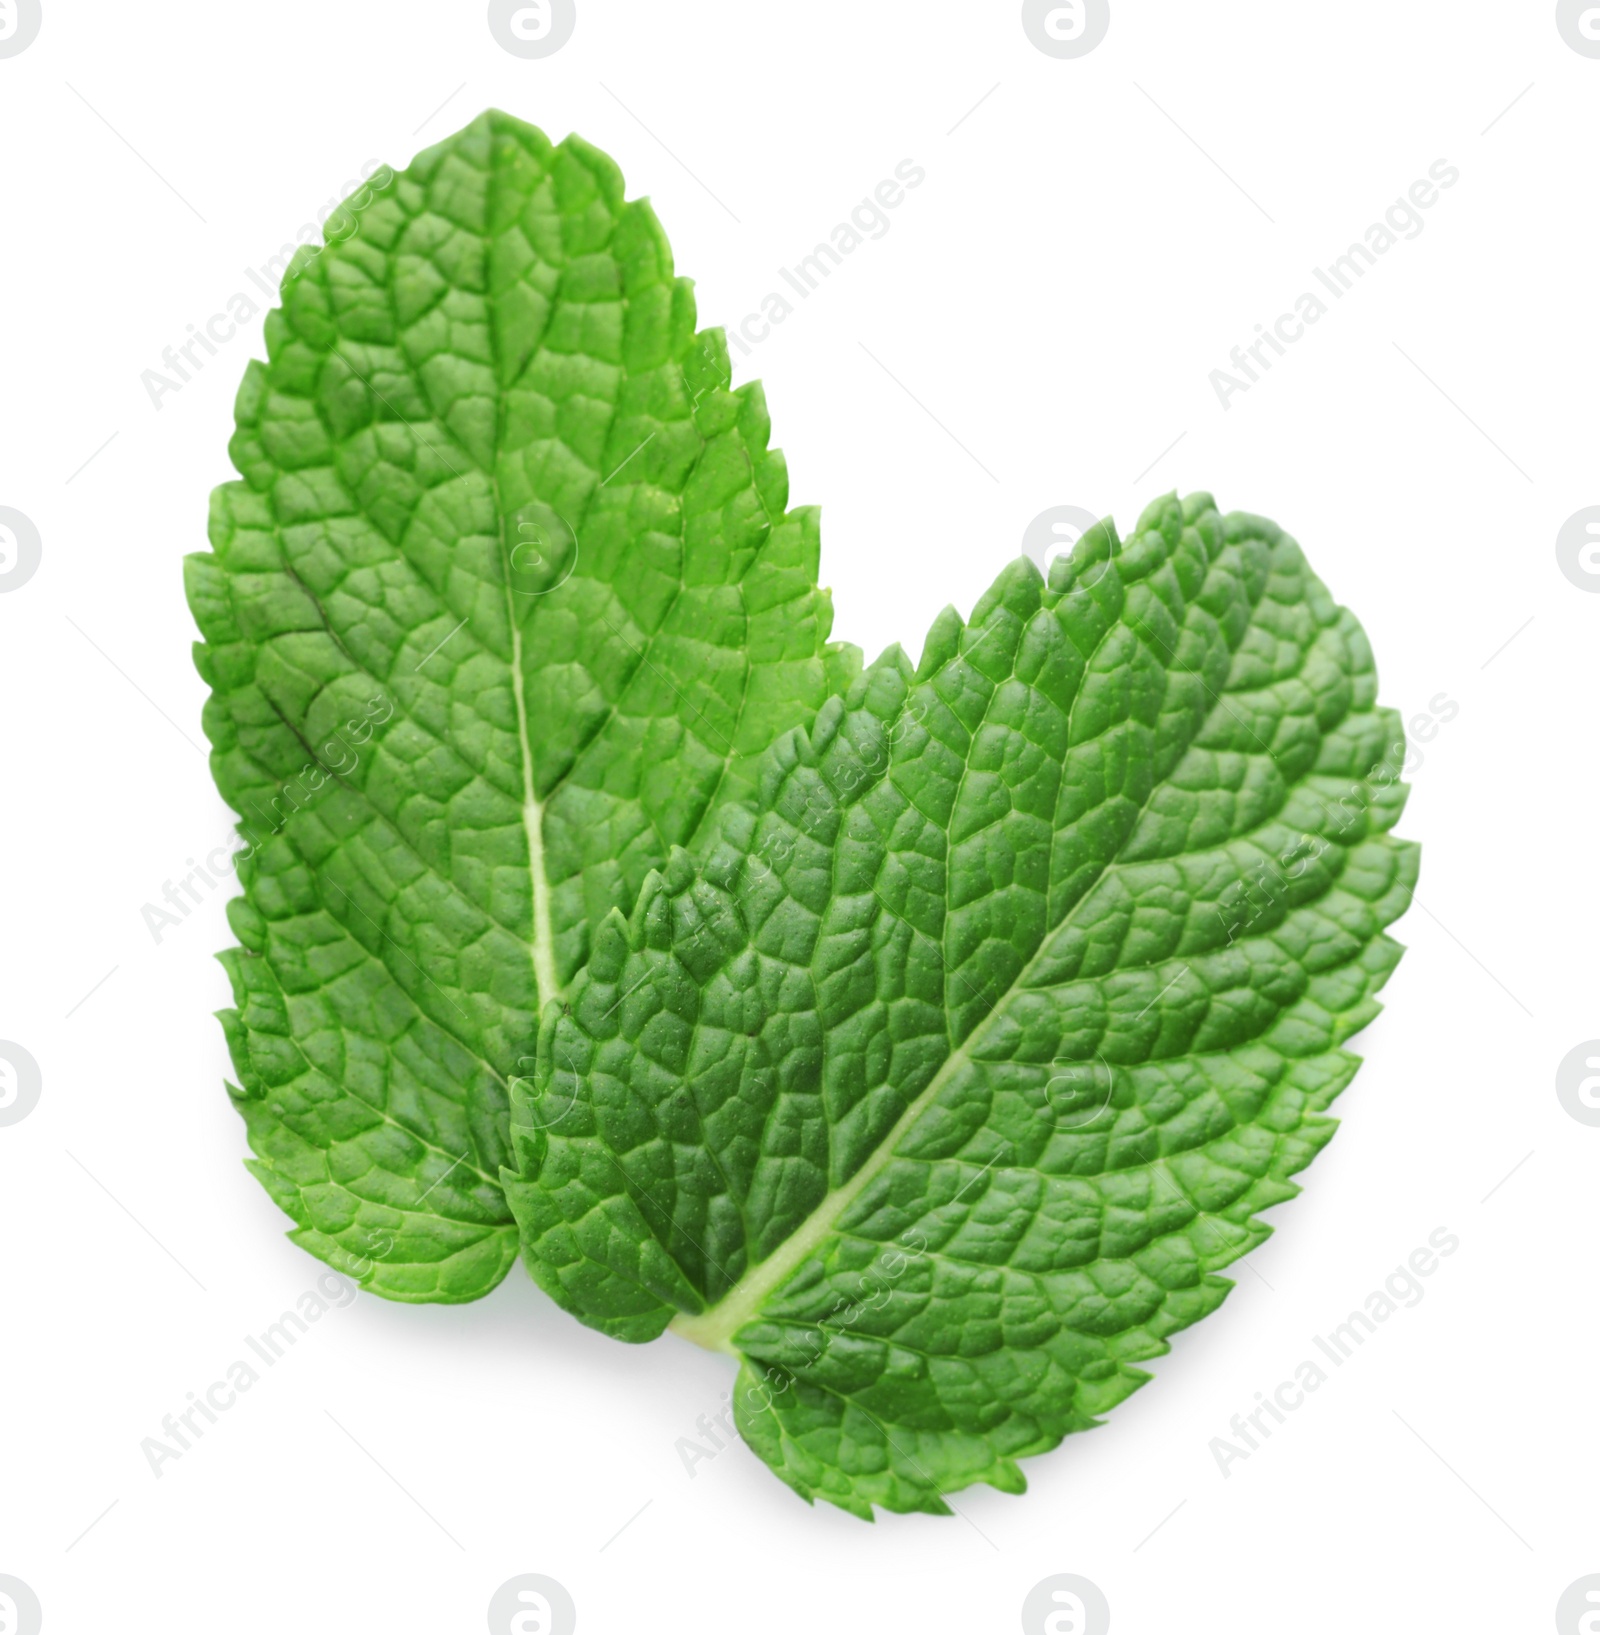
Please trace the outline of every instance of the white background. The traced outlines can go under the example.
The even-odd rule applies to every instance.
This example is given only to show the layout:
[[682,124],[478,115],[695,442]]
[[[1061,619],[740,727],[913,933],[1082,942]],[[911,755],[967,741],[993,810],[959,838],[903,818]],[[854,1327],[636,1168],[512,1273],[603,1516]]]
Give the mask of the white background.
[[[38,41],[0,69],[0,503],[27,513],[44,538],[37,576],[0,602],[4,793],[0,1029],[42,1064],[42,1102],[0,1139],[0,1568],[33,1586],[50,1632],[480,1631],[495,1587],[522,1571],[561,1580],[586,1631],[1016,1631],[1024,1594],[1049,1573],[1081,1573],[1104,1590],[1118,1634],[1549,1629],[1560,1592],[1600,1566],[1596,1357],[1600,1133],[1564,1113],[1553,1088],[1560,1058],[1600,1030],[1594,804],[1599,604],[1557,571],[1557,529],[1600,496],[1595,406],[1599,63],[1570,50],[1540,3],[1116,0],[1106,42],[1080,61],[1054,61],[1028,43],[1014,4],[580,0],[577,33],[548,61],[516,60],[491,39],[481,5],[284,0],[272,7],[47,0]],[[631,1349],[579,1327],[517,1272],[477,1307],[407,1308],[366,1296],[330,1314],[189,1453],[154,1478],[139,1445],[320,1275],[242,1164],[245,1133],[224,1092],[220,899],[154,943],[140,909],[230,831],[206,768],[179,559],[199,548],[259,318],[158,412],[139,379],[370,159],[400,163],[490,105],[602,146],[655,204],[708,323],[736,323],[903,158],[928,180],[737,372],[764,379],[795,502],[820,502],[838,634],[869,649],[919,638],[945,601],[967,610],[1045,507],[1074,503],[1128,522],[1156,494],[1197,488],[1282,521],[1372,636],[1387,701],[1414,719],[1442,694],[1458,709],[1421,750],[1403,833],[1425,843],[1421,889],[1339,1133],[1219,1314],[1188,1332],[1105,1427],[1028,1464],[1029,1494],[958,1493],[959,1517],[858,1520],[798,1501],[740,1446],[686,1473],[677,1443],[724,1400],[730,1365],[673,1337]],[[1462,179],[1266,377],[1224,411],[1207,379],[1440,158]],[[1211,1443],[1439,1226],[1461,1249],[1253,1456],[1220,1473]]]

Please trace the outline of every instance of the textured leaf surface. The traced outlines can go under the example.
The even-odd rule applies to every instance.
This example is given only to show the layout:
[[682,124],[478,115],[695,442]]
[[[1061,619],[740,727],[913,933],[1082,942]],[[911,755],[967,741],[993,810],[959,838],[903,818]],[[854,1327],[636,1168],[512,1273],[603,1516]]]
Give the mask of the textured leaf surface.
[[969,619],[941,617],[916,668],[894,649],[773,748],[753,796],[723,813],[719,843],[653,873],[631,915],[609,914],[566,1008],[545,1014],[536,1074],[516,1085],[508,1191],[534,1278],[585,1323],[636,1342],[672,1328],[742,1359],[737,1419],[745,1438],[792,1488],[857,1512],[946,1509],[942,1495],[980,1481],[1019,1491],[1018,1457],[1049,1449],[1127,1396],[1174,1332],[1216,1308],[1230,1285],[1217,1271],[1267,1236],[1257,1212],[1280,1201],[1335,1127],[1325,1111],[1358,1064],[1340,1045],[1371,1018],[1400,948],[1382,930],[1408,906],[1417,852],[1388,833],[1402,806],[1399,720],[1377,706],[1374,666],[1362,631],[1310,572],[1296,543],[1262,518],[1219,515],[1204,496],[1154,505],[1124,545],[1105,524],[1054,564],[1048,586],[1025,560],[1007,571]]
[[230,922],[241,946],[225,956],[238,1008],[223,1014],[258,1176],[296,1223],[295,1239],[395,1299],[468,1300],[494,1287],[516,1255],[516,1230],[501,1190],[510,1085],[533,1067],[540,1006],[562,996],[608,911],[632,909],[643,881],[678,846],[695,847],[721,801],[752,792],[755,757],[859,669],[852,651],[827,646],[830,604],[816,588],[816,512],[785,510],[787,482],[758,386],[733,391],[720,331],[696,333],[694,299],[647,204],[627,201],[613,162],[575,137],[554,148],[537,129],[488,113],[335,216],[328,247],[298,255],[265,327],[269,361],[251,365],[238,398],[234,481],[213,495],[210,553],[187,563],[216,779],[248,842]]

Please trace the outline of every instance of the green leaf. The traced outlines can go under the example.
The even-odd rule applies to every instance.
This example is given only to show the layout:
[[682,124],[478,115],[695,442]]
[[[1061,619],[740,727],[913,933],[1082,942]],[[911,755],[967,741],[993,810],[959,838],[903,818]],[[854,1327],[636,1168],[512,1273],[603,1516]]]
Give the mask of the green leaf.
[[854,650],[828,645],[830,602],[816,587],[817,513],[786,510],[787,479],[758,385],[733,390],[721,331],[696,332],[694,298],[647,203],[626,201],[616,165],[576,137],[555,146],[529,125],[489,112],[396,175],[383,172],[328,223],[329,245],[297,254],[266,324],[268,363],[251,363],[238,397],[234,481],[213,495],[210,553],[187,562],[215,776],[247,842],[230,923],[241,945],[225,956],[237,1009],[223,1013],[258,1178],[296,1223],[295,1240],[390,1298],[465,1301],[492,1289],[516,1256],[516,1230],[501,1189],[511,1085],[534,1066],[539,1009],[562,997],[610,911],[630,911],[650,872],[712,832],[720,803],[753,793],[756,758],[859,670]]
[[1401,949],[1382,932],[1409,903],[1418,854],[1388,833],[1402,806],[1400,721],[1379,707],[1367,640],[1278,527],[1197,497],[1154,505],[1125,544],[1103,523],[1042,579],[1019,560],[964,621],[947,610],[915,668],[894,648],[772,750],[754,797],[723,813],[720,842],[695,858],[680,850],[647,883],[631,915],[609,914],[567,1006],[545,1014],[535,1077],[517,1085],[508,1189],[533,1277],[591,1327],[637,1342],[670,1328],[741,1359],[736,1419],[748,1442],[792,1488],[870,1518],[874,1508],[945,1512],[944,1495],[977,1481],[1019,1492],[1018,1461],[1092,1425],[1147,1377],[1140,1366],[1226,1295],[1219,1270],[1266,1238],[1258,1212],[1295,1194],[1292,1181],[1334,1131],[1326,1110],[1358,1064],[1340,1045],[1370,1020]]
[[211,553],[188,562],[216,776],[244,836],[225,1026],[258,1175],[309,1249],[398,1300],[471,1300],[495,1286],[520,1247],[535,1278],[581,1320],[627,1341],[677,1332],[740,1358],[739,1427],[786,1483],[852,1511],[948,1509],[943,1496],[978,1481],[1020,1491],[1018,1461],[1097,1421],[1230,1285],[1218,1272],[1267,1236],[1261,1219],[1334,1130],[1326,1110],[1357,1066],[1342,1044],[1371,1018],[1400,948],[1383,931],[1408,905],[1417,853],[1389,835],[1403,803],[1399,721],[1379,707],[1367,643],[1276,526],[1193,499],[1153,506],[1125,545],[1105,523],[1050,573],[1014,564],[966,622],[947,610],[915,668],[895,649],[863,673],[854,650],[829,644],[814,511],[790,511],[759,388],[733,389],[721,332],[701,332],[659,226],[602,154],[490,113],[395,175],[377,177],[292,264],[238,401],[237,481],[214,495]]

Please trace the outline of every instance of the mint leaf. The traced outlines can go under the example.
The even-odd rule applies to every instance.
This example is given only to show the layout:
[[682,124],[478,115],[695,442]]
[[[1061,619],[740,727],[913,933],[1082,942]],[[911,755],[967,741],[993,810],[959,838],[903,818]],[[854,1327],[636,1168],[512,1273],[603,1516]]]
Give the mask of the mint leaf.
[[720,803],[753,793],[756,758],[860,668],[853,650],[828,645],[830,602],[816,587],[817,514],[786,510],[787,479],[758,385],[733,390],[721,331],[696,332],[694,298],[647,203],[625,201],[618,168],[596,149],[490,112],[335,214],[325,247],[298,253],[265,328],[269,361],[250,365],[239,394],[232,458],[242,478],[212,496],[211,552],[186,564],[217,786],[241,819],[243,896],[231,904],[233,1010],[222,1013],[258,1177],[296,1224],[295,1241],[397,1300],[468,1300],[492,1289],[516,1257],[516,1229],[502,1192],[510,1087],[533,1068],[539,1010],[562,997],[609,912],[630,911],[650,872],[712,832]]
[[1380,708],[1366,639],[1275,525],[1194,498],[1154,505],[1125,544],[1103,523],[1043,580],[1025,560],[1008,569],[966,622],[947,610],[915,667],[895,648],[864,673],[853,649],[829,644],[814,511],[790,511],[759,388],[733,389],[720,331],[701,331],[658,224],[602,154],[491,113],[347,203],[321,248],[297,255],[239,397],[234,482],[213,496],[212,552],[187,564],[217,780],[244,836],[225,1025],[257,1173],[308,1248],[392,1299],[462,1301],[489,1291],[521,1248],[533,1277],[582,1321],[631,1342],[673,1330],[739,1358],[742,1434],[792,1488],[857,1513],[948,1509],[944,1496],[976,1481],[1020,1491],[1018,1461],[1091,1424],[1147,1378],[1140,1366],[1225,1296],[1222,1268],[1267,1236],[1260,1220],[1334,1130],[1326,1110],[1358,1065],[1342,1044],[1370,1019],[1401,950],[1383,931],[1408,906],[1417,852],[1389,834],[1403,804],[1399,720]]
[[1102,524],[1043,580],[1025,559],[1007,570],[965,623],[951,610],[936,622],[916,668],[894,648],[772,750],[754,797],[723,812],[720,842],[695,858],[680,849],[646,884],[632,915],[608,914],[566,1007],[545,1013],[536,1075],[517,1086],[507,1187],[532,1275],[567,1309],[604,1333],[639,1342],[670,1328],[742,1360],[735,1412],[743,1436],[791,1488],[854,1511],[947,1511],[943,1496],[977,1481],[1020,1492],[1018,1461],[1090,1426],[1147,1378],[1140,1365],[1225,1297],[1220,1269],[1265,1239],[1259,1211],[1282,1200],[1335,1127],[1325,1110],[1358,1066],[1341,1044],[1369,1021],[1401,950],[1382,930],[1408,906],[1418,853],[1389,834],[1402,806],[1400,721],[1379,707],[1366,638],[1276,526],[1197,497],[1158,502],[1124,544]]

